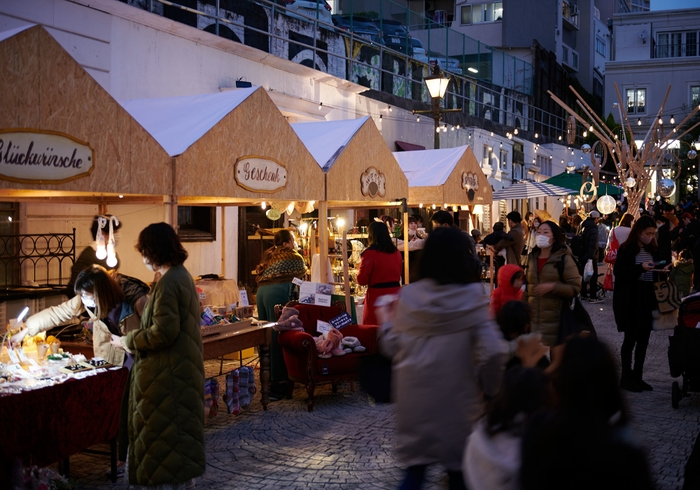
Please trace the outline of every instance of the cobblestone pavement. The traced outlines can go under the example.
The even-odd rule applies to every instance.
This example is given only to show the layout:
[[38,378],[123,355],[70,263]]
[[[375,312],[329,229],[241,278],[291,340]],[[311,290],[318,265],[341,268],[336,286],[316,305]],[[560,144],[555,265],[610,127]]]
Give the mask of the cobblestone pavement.
[[[372,405],[361,392],[352,392],[347,385],[333,394],[329,387],[320,386],[317,390],[315,410],[311,413],[306,412],[303,388],[296,388],[293,399],[270,403],[268,412],[261,409],[258,392],[250,409],[236,416],[226,414],[224,402],[220,400],[220,414],[206,424],[207,471],[197,484],[198,489],[396,489],[403,473],[393,457],[394,410],[392,405]],[[669,374],[667,360],[668,333],[653,331],[645,368],[645,378],[654,388],[653,392],[631,393],[627,396],[635,430],[648,450],[650,462],[659,490],[681,489],[684,466],[700,427],[700,394],[694,394],[682,400],[677,410],[672,409],[670,391],[672,379]],[[127,489],[123,478],[116,485],[106,480],[108,457],[82,453],[71,458],[71,476],[81,489]],[[602,304],[585,304],[595,323],[599,335],[613,350],[618,358],[622,334],[617,333],[612,316],[611,295]],[[436,467],[429,471],[425,489],[447,488],[443,470]],[[207,375],[218,374],[219,362],[207,362]],[[224,369],[231,369],[234,363],[228,362]]]

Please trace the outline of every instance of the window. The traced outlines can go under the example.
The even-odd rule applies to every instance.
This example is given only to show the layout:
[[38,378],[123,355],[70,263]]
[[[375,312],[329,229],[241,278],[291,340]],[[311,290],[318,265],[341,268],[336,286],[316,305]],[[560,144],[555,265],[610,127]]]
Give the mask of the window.
[[542,175],[551,176],[552,174],[552,160],[545,156],[537,155],[536,161]]
[[698,46],[698,40],[699,38],[698,31],[681,31],[677,32],[665,32],[657,34],[656,58],[683,57],[692,57],[697,56],[700,52]]
[[626,96],[627,114],[644,114],[646,111],[646,88],[640,89],[626,89]]
[[562,62],[568,64],[569,62],[569,51],[568,47],[564,46],[562,46]]
[[216,241],[216,207],[196,206],[178,206],[178,221],[179,227],[178,234],[183,242],[212,241]]
[[490,147],[487,145],[483,145],[483,150],[482,167],[488,167],[490,162],[489,163],[490,153]]
[[700,86],[691,86],[690,89],[690,100],[691,110],[695,108],[699,105],[700,105]]
[[579,57],[577,53],[576,52],[572,52],[572,55],[571,66],[577,69],[578,69]]
[[605,57],[606,55],[606,42],[603,38],[599,37],[596,37],[596,52],[601,55]]
[[461,7],[461,24],[465,25],[488,22],[501,21],[503,17],[503,2],[491,2],[489,3],[466,5]]
[[500,152],[500,158],[501,168],[503,171],[507,171],[508,167],[508,152],[505,150],[501,149]]

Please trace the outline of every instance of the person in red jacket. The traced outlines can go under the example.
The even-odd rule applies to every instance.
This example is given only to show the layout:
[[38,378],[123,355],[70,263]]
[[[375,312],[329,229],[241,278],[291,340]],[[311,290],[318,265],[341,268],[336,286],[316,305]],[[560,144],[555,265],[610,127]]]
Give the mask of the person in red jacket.
[[508,301],[515,300],[521,300],[523,293],[522,289],[523,281],[523,271],[521,267],[513,264],[508,264],[501,267],[498,272],[498,287],[493,290],[491,294],[490,307],[490,314],[492,318],[496,318],[498,312]]
[[374,222],[369,225],[368,234],[368,247],[363,253],[357,280],[357,284],[369,286],[366,293],[362,323],[366,325],[377,325],[378,321],[375,312],[375,305],[377,298],[385,295],[398,293],[400,286],[400,282],[402,270],[402,256],[392,241],[386,225],[382,222]]

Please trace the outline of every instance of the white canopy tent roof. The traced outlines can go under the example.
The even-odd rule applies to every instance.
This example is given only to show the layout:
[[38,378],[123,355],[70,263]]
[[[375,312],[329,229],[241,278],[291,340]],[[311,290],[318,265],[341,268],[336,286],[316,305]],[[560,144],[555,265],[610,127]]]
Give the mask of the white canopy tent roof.
[[409,187],[422,187],[443,185],[447,180],[468,147],[466,146],[456,147],[456,148],[394,152],[394,156],[403,170],[409,182]]
[[327,173],[340,154],[361,127],[369,119],[369,115],[361,118],[337,121],[332,121],[297,123],[291,125],[293,129],[302,141],[319,165]]

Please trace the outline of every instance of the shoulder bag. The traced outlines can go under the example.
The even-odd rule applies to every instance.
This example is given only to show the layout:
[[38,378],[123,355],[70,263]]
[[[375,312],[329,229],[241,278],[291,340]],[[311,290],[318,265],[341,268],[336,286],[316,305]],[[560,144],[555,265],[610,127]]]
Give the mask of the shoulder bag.
[[611,233],[612,233],[612,237],[609,249],[608,250],[604,259],[604,262],[611,264],[615,264],[618,250],[620,245],[615,233],[615,229],[613,229]]
[[[590,316],[576,295],[570,300],[564,300],[560,316],[560,323],[557,343],[560,344],[575,336],[596,336],[596,332]],[[557,265],[560,281],[564,282],[563,272],[564,268],[564,263],[566,255],[564,255]]]

